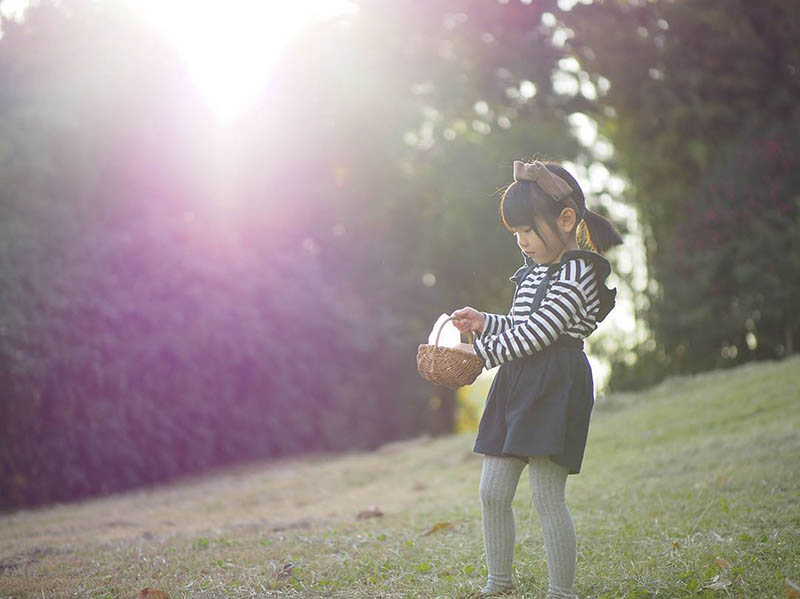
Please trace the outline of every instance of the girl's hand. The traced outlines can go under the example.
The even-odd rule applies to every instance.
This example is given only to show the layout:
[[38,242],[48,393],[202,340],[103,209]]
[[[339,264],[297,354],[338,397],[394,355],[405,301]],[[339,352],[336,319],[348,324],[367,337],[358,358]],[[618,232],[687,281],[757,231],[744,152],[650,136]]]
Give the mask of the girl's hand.
[[464,343],[460,343],[453,348],[456,349],[477,355],[473,345]]
[[477,331],[481,331],[484,326],[485,318],[484,314],[471,307],[467,306],[452,313],[451,316],[455,317],[453,321],[454,325],[462,332]]

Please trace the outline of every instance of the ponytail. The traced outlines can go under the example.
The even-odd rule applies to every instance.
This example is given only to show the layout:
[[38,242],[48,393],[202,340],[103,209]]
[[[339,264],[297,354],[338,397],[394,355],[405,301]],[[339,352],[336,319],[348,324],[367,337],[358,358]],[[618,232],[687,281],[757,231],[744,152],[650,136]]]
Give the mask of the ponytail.
[[608,220],[603,216],[585,208],[583,219],[578,226],[578,238],[595,251],[602,253],[613,247],[623,243],[622,237]]
[[565,179],[572,189],[572,193],[568,196],[567,200],[572,200],[577,208],[577,215],[580,220],[583,213],[576,232],[578,240],[592,250],[601,253],[613,247],[623,243],[622,237],[605,217],[588,209],[583,191],[577,181],[564,167],[553,161],[546,161],[545,166],[552,172]]

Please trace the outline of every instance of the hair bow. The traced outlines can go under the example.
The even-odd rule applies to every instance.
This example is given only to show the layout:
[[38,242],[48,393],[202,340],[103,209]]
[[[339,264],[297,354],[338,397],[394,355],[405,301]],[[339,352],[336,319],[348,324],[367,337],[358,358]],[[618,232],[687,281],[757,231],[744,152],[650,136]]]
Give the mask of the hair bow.
[[531,163],[527,163],[517,160],[513,161],[513,176],[515,181],[520,180],[526,180],[535,182],[546,192],[560,200],[570,195],[573,191],[571,186],[563,179],[551,171],[540,161],[536,160]]

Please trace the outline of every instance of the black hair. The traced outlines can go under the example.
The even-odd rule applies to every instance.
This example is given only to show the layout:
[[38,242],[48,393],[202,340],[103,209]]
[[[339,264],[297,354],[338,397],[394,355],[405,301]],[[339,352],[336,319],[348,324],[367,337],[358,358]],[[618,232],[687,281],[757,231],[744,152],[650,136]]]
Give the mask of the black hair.
[[540,220],[547,224],[553,231],[557,231],[555,223],[564,208],[571,208],[575,211],[578,223],[576,234],[579,241],[594,251],[603,252],[623,242],[621,236],[606,218],[586,208],[584,194],[578,183],[572,175],[560,165],[551,161],[543,161],[546,168],[566,181],[572,189],[572,193],[561,200],[556,200],[553,196],[546,192],[535,182],[524,180],[515,180],[501,194],[500,211],[501,218],[506,228],[530,226],[541,239],[542,237],[536,221]]

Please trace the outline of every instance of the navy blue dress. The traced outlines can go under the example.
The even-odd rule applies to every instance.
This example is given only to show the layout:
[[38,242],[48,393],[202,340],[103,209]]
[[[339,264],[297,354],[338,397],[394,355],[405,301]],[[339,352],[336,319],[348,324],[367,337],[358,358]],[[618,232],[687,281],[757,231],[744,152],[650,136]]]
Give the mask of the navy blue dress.
[[[583,340],[563,334],[536,353],[507,361],[501,364],[490,388],[473,450],[482,454],[515,457],[527,463],[529,456],[548,455],[554,461],[568,468],[570,474],[579,474],[587,440],[590,416],[594,403],[593,377],[590,365],[583,349]],[[565,253],[563,260],[575,257],[585,258],[593,263],[600,304],[593,316],[597,322],[603,319],[613,307],[616,290],[607,288],[604,282],[611,269],[606,259],[593,252],[579,250]],[[551,276],[561,265],[552,266],[537,288],[530,310],[535,311],[540,305],[547,291]],[[526,263],[512,278],[518,287],[536,265],[526,259]]]

